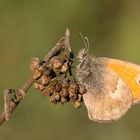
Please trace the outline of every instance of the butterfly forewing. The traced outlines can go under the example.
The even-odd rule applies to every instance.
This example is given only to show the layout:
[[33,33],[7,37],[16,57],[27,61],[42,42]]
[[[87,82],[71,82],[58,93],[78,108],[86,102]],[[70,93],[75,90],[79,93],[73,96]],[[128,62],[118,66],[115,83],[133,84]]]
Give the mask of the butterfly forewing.
[[86,87],[87,91],[83,98],[88,111],[88,115],[90,119],[95,121],[102,122],[109,122],[120,119],[122,115],[124,115],[131,106],[132,104],[132,94],[130,89],[124,80],[114,71],[108,66],[108,62],[107,59],[103,58],[98,58],[88,57],[87,60],[89,61],[84,61],[80,63],[77,67],[77,77],[80,82]]

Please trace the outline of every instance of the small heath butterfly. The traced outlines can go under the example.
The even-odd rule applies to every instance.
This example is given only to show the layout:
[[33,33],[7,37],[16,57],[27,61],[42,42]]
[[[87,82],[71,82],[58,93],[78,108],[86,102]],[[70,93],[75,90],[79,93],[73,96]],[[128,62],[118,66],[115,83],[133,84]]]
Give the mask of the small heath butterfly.
[[88,52],[88,48],[89,44],[87,38],[84,38],[84,43],[86,44],[86,48],[80,50],[77,57],[79,62],[76,69],[76,76],[79,82],[84,85],[87,91],[83,96],[84,103],[87,109],[89,119],[98,122],[112,122],[120,119],[127,111],[133,105],[140,102],[140,66],[137,65],[132,63],[110,58],[100,57],[94,57],[89,55]]

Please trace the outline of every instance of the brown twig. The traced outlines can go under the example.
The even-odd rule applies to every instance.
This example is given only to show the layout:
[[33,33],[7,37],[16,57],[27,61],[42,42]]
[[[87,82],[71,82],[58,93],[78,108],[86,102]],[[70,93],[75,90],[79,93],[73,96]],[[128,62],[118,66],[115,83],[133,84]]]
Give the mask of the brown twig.
[[57,55],[63,50],[67,48],[68,48],[68,49],[71,53],[71,49],[69,45],[69,38],[70,34],[69,29],[66,29],[66,31],[65,36],[61,38],[52,50],[45,56],[44,60],[46,63],[47,64],[50,59],[54,56]]
[[[17,106],[24,98],[27,93],[28,89],[32,86],[31,85],[37,80],[33,78],[35,74],[33,73],[29,78],[28,80],[21,88],[17,90],[13,89],[8,89],[4,90],[4,111],[0,113],[0,125],[4,123],[7,119],[8,121],[10,117],[12,112],[14,111]],[[71,50],[71,49],[69,45],[69,38],[70,34],[68,29],[66,29],[66,31],[65,36],[61,38],[54,48],[46,55],[44,60],[46,64],[46,66],[47,66],[50,59],[54,56],[60,53],[61,51],[66,49],[67,48],[68,48],[70,52]],[[36,61],[38,62],[32,65],[31,63],[31,70],[35,68],[36,66],[37,68],[39,64],[40,65],[38,61],[39,60],[35,58],[35,62]],[[14,97],[12,96],[13,94],[14,96]]]
[[[23,100],[23,98],[27,92],[29,88],[30,88],[34,81],[32,78],[32,75],[25,84],[26,85],[24,85],[18,90],[17,91],[13,89],[6,89],[4,92],[4,97],[8,96],[9,97],[13,92],[15,95],[14,94],[15,98],[15,99],[8,98],[9,100],[8,102],[7,100],[7,105],[5,104],[4,110],[1,114],[0,112],[0,125],[5,121],[9,119],[10,115],[15,109],[21,100]],[[9,105],[8,107],[6,106]]]
[[82,99],[83,95],[86,91],[84,87],[77,82],[74,77],[71,70],[71,64],[72,66],[74,56],[70,46],[69,39],[70,34],[68,29],[66,29],[66,32],[64,36],[60,39],[56,45],[45,57],[44,61],[42,61],[38,58],[33,58],[30,66],[32,73],[28,80],[21,88],[17,90],[13,89],[6,89],[4,92],[4,111],[0,113],[0,125],[4,122],[10,118],[11,114],[15,109],[17,106],[24,98],[32,84],[35,83],[34,86],[37,89],[44,95],[48,95],[50,97],[50,101],[55,104],[59,102],[63,104],[66,102],[72,102],[75,108],[76,107],[77,108],[81,106]]

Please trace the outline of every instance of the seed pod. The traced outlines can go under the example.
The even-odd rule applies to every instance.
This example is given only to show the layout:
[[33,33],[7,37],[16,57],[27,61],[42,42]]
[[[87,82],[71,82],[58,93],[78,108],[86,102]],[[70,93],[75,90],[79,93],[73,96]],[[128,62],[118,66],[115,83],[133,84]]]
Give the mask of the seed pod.
[[68,89],[69,84],[69,80],[67,78],[63,78],[62,81],[62,88]]
[[62,63],[60,59],[61,58],[54,56],[56,57],[51,58],[50,62],[52,65],[54,70],[55,69],[56,70],[61,69],[62,65]]
[[82,104],[78,101],[77,101],[73,103],[73,105],[75,108],[79,108],[81,105]]
[[42,85],[36,82],[35,81],[34,87],[39,90],[42,91],[46,88]]
[[44,72],[44,71],[46,68],[42,65],[38,67],[38,70]]
[[39,58],[32,58],[30,67],[31,71],[33,71],[37,69],[38,69],[41,64],[41,62]]
[[48,88],[45,88],[42,92],[44,96],[48,96],[49,95],[49,91]]
[[73,103],[77,101],[78,97],[78,95],[77,94],[73,94],[70,98],[70,96],[69,94],[70,102],[72,102]]
[[69,93],[67,89],[63,88],[62,89],[60,92],[60,96],[65,98],[66,97],[70,94]]
[[39,89],[39,85],[36,81],[34,84],[34,87],[37,89]]
[[56,92],[55,91],[54,96],[55,100],[58,102],[60,102],[60,95]]
[[79,92],[81,94],[85,94],[86,93],[86,89],[82,84],[78,84]]
[[52,93],[52,97],[51,95],[49,99],[51,100],[49,101],[55,104],[57,103],[57,102],[54,95]]
[[36,80],[40,78],[43,73],[43,71],[37,70],[35,70],[32,76],[33,79]]
[[69,85],[69,90],[75,90],[76,93],[78,90],[77,84],[74,82],[70,82]]
[[54,78],[50,80],[50,84],[49,85],[55,88],[55,87],[58,82],[56,78]]
[[49,85],[48,87],[49,95],[50,97],[52,95],[54,91],[55,91],[54,86]]
[[39,90],[42,91],[46,88],[42,85],[39,85]]
[[62,84],[61,81],[58,81],[55,87],[56,92],[60,92],[62,88]]
[[56,73],[60,73],[60,69],[57,69],[53,68],[53,71]]
[[45,68],[45,70],[43,74],[45,76],[49,77],[51,72],[51,69]]
[[72,99],[72,98],[75,94],[73,92],[69,91],[69,98]]
[[75,97],[75,93],[76,95],[78,91],[77,84],[76,86],[75,82],[71,82],[69,85],[68,92],[69,90],[69,96],[71,99],[74,95]]
[[51,79],[50,77],[43,75],[41,78],[42,85],[47,86],[49,83]]
[[41,77],[35,81],[37,82],[35,83],[42,84],[42,80]]
[[66,97],[67,97],[69,93],[68,92],[68,83],[69,85],[68,80],[67,78],[63,78],[61,82],[62,84],[62,88],[60,92],[60,96],[65,98]]
[[67,63],[64,63],[62,66],[61,71],[62,73],[66,73],[68,71],[69,67]]
[[66,98],[62,97],[61,98],[61,103],[63,104],[68,100]]

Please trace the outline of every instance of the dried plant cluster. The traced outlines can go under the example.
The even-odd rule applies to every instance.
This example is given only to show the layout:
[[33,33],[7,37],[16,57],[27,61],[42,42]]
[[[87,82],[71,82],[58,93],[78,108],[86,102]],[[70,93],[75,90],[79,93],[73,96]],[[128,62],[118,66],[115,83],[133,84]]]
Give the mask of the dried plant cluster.
[[83,101],[83,95],[86,91],[83,85],[82,85],[77,82],[72,74],[71,68],[73,61],[73,54],[70,48],[70,50],[69,51],[68,47],[63,48],[60,52],[53,56],[46,62],[47,61],[42,61],[37,58],[33,58],[32,61],[31,66],[32,74],[33,72],[32,78],[35,80],[34,87],[40,91],[41,91],[42,94],[46,96],[49,96],[50,101],[55,104],[59,103],[60,101],[63,105],[66,102],[72,102],[73,106],[77,108],[81,106],[81,102]]
[[74,55],[72,51],[70,46],[69,41],[70,34],[68,29],[67,28],[65,35],[61,38],[53,49],[46,55],[44,60],[42,61],[38,58],[33,58],[30,66],[32,73],[27,82],[20,88],[16,90],[17,89],[6,89],[4,92],[4,111],[0,113],[0,123],[1,125],[4,121],[9,120],[10,117],[12,112],[16,109],[17,105],[24,99],[29,88],[34,84],[34,87],[40,91],[43,95],[48,96],[49,96],[50,101],[55,104],[59,102],[63,104],[66,102],[72,102],[73,106],[77,108],[81,106],[81,102],[83,101],[83,95],[86,91],[85,87],[78,82],[74,77],[71,70],[72,64],[74,60]]

